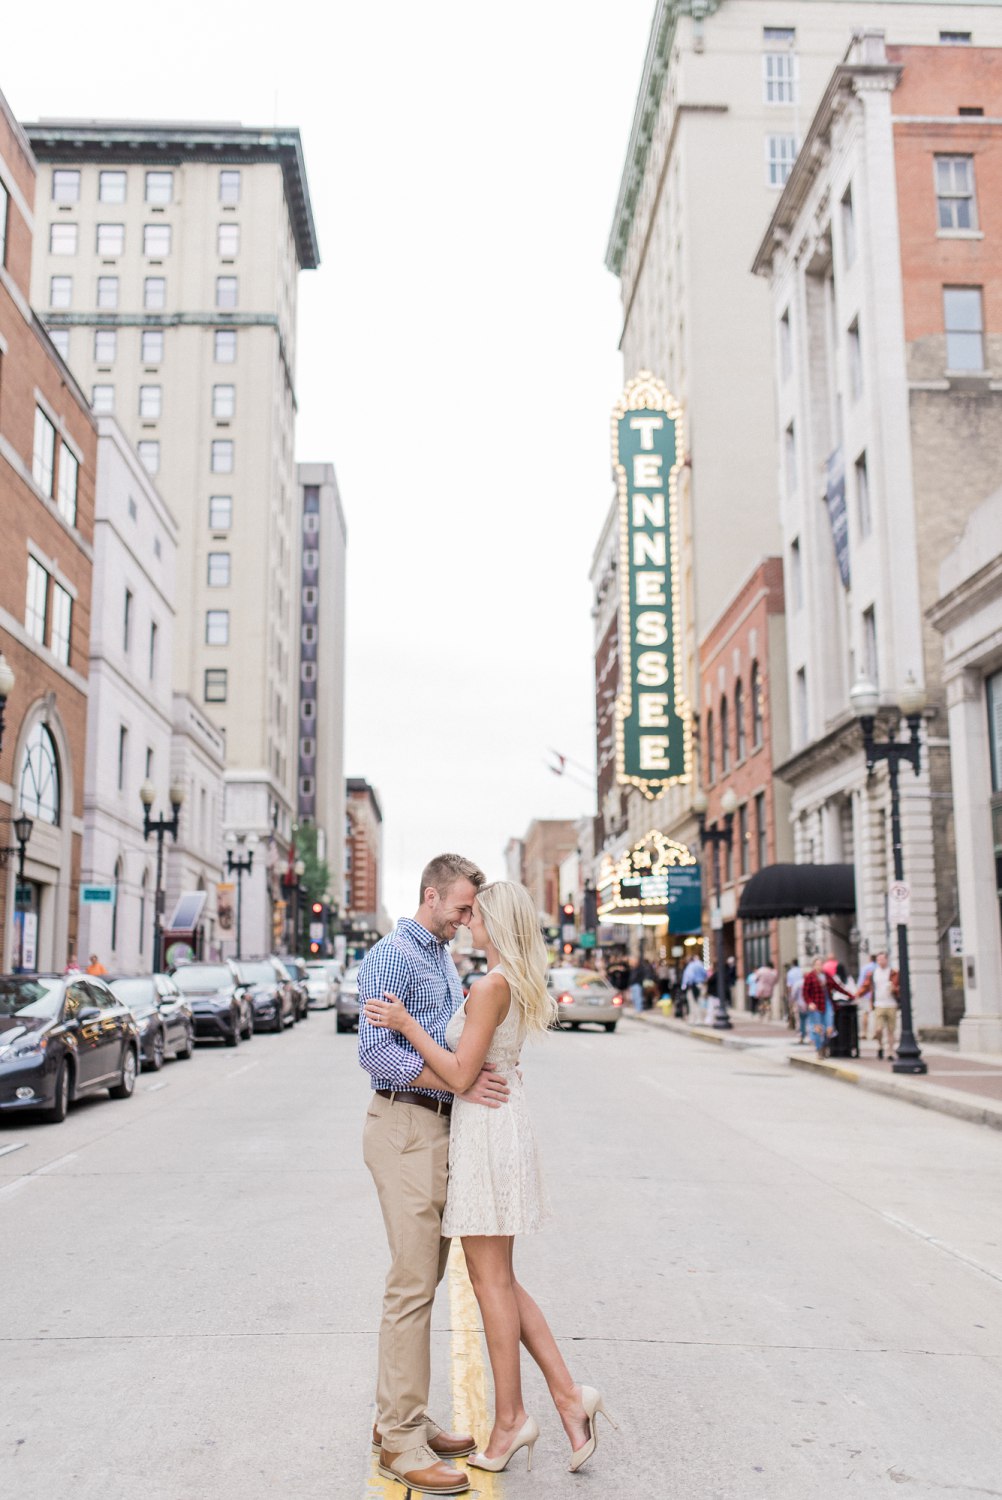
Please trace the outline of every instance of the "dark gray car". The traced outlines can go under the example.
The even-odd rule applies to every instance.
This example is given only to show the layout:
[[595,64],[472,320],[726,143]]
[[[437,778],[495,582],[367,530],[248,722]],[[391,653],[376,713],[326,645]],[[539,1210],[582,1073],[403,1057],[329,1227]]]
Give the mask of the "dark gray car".
[[158,1072],[167,1057],[187,1060],[193,1055],[195,1040],[195,1026],[191,1005],[168,974],[143,976],[111,976],[106,980],[113,992],[128,1005],[136,1020],[140,1035],[142,1067]]

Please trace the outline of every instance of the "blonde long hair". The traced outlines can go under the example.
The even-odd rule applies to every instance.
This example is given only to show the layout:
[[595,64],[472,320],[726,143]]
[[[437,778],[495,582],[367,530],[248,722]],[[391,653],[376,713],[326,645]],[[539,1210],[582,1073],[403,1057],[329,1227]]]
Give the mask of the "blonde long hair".
[[479,888],[476,900],[491,942],[498,952],[505,975],[529,1032],[544,1033],[556,1018],[556,1004],[546,988],[547,956],[536,911],[530,894],[523,885],[507,881],[496,881]]

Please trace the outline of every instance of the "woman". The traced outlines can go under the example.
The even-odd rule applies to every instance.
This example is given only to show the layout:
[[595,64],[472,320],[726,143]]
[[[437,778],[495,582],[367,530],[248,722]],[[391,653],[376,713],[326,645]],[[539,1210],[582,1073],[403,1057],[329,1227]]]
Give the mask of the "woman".
[[[461,1237],[468,1270],[481,1311],[495,1386],[495,1420],[486,1449],[467,1460],[473,1466],[498,1473],[520,1448],[526,1447],[529,1468],[540,1429],[524,1407],[521,1386],[519,1344],[521,1340],[543,1373],[572,1448],[570,1471],[578,1470],[596,1449],[596,1412],[611,1420],[596,1389],[575,1384],[542,1312],[513,1274],[514,1235],[539,1229],[549,1213],[518,1066],[522,1045],[530,1034],[543,1034],[554,1020],[556,1007],[546,988],[546,955],[533,902],[523,886],[503,881],[482,887],[474,903],[470,927],[474,945],[487,953],[489,972],[477,982],[447,1028],[448,1049],[437,1045],[393,994],[365,1003],[366,1019],[401,1033],[456,1095],[451,1118],[449,1185],[442,1234]],[[489,1055],[493,1069],[506,1075],[512,1090],[504,1109],[488,1110],[458,1098],[470,1087]]]

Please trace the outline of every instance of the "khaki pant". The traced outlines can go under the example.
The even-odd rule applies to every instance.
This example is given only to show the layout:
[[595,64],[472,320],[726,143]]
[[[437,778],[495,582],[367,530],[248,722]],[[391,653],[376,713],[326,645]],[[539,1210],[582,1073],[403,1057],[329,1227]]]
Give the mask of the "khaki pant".
[[873,1032],[873,1039],[879,1046],[883,1047],[883,1035],[885,1028],[888,1036],[887,1051],[893,1051],[895,1044],[895,1037],[899,1012],[897,1004],[888,1006],[876,1006],[872,1012],[873,1018],[872,1028]]
[[368,1108],[363,1137],[363,1157],[377,1188],[392,1260],[385,1285],[378,1355],[377,1420],[386,1450],[396,1455],[427,1442],[426,1418],[430,1383],[430,1325],[436,1289],[445,1271],[450,1242],[440,1234],[448,1180],[449,1119],[423,1107],[374,1095]]

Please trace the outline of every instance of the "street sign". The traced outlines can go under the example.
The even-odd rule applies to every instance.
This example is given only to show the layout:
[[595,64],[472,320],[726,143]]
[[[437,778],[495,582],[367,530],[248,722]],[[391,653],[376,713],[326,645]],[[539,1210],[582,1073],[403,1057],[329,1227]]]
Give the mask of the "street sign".
[[22,914],[21,965],[22,971],[34,971],[37,961],[37,947],[38,917],[34,911],[27,911]]
[[720,905],[713,904],[710,911],[711,925],[711,929],[715,931],[723,929],[723,921],[722,910]]
[[959,926],[951,926],[949,929],[949,950],[951,957],[959,958],[963,956],[963,929]]
[[891,926],[908,924],[910,918],[910,885],[904,881],[895,881],[889,886],[887,896],[888,921]]
[[83,884],[80,888],[80,900],[84,904],[115,905],[116,887],[111,885]]
[[579,938],[578,945],[581,949],[593,949],[596,945],[596,934],[593,932],[582,932]]

